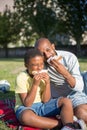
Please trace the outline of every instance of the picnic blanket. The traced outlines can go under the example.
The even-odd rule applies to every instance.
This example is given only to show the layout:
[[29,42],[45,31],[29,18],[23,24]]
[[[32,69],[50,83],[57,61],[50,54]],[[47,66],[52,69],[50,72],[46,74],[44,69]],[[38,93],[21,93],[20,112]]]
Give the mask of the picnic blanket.
[[14,111],[15,101],[16,100],[6,99],[4,100],[0,100],[0,120],[2,120],[7,126],[8,127],[13,129],[11,130],[15,129],[16,130],[40,130],[42,129],[30,127],[21,125],[17,119]]

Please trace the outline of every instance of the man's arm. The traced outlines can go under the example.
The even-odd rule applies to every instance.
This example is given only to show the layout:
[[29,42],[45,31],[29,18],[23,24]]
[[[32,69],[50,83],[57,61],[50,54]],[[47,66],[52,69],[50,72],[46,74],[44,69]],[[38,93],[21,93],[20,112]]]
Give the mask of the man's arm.
[[77,58],[74,54],[70,54],[72,55],[67,59],[69,60],[66,60],[67,68],[58,61],[56,59],[52,60],[50,64],[55,68],[58,72],[59,73],[63,76],[70,86],[71,88],[77,91],[82,91],[83,89],[84,84],[83,81],[80,71],[79,67],[79,63]]

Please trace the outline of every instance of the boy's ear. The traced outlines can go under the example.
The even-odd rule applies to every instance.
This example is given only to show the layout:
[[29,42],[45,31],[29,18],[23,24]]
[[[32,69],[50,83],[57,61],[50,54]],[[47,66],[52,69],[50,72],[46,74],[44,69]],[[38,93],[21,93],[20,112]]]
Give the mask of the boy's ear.
[[53,42],[52,45],[52,47],[55,51],[55,46]]

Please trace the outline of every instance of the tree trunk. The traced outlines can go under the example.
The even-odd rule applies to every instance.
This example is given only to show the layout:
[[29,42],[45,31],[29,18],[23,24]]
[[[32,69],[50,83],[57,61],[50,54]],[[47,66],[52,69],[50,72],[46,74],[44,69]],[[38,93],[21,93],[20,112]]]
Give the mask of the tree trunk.
[[8,50],[7,43],[4,47],[5,51],[5,58],[8,58]]
[[81,57],[82,56],[81,51],[81,47],[80,42],[81,41],[77,42],[77,47],[76,45],[77,49],[77,57]]

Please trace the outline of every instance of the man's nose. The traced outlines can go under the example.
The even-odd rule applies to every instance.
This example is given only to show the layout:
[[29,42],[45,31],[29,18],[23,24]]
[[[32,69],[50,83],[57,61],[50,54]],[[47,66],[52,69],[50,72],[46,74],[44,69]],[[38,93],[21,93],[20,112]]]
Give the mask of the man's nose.
[[50,53],[45,51],[44,54],[44,56],[47,60],[50,56]]

